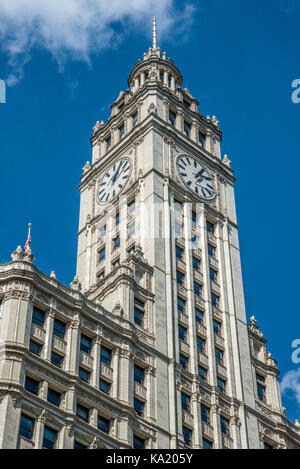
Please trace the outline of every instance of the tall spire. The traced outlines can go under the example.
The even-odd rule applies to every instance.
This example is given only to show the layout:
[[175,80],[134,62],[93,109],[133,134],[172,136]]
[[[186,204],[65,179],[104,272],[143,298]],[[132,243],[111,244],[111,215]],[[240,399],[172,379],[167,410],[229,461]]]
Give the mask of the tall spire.
[[154,15],[153,20],[153,26],[152,43],[152,48],[155,49],[157,48],[157,35],[156,22],[156,18]]

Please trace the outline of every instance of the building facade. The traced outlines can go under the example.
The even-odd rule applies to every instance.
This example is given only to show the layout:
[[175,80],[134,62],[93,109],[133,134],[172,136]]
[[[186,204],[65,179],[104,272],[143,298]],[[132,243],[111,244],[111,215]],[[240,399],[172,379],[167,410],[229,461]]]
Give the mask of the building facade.
[[244,301],[234,194],[234,179],[229,158],[221,154],[222,135],[216,118],[204,117],[198,107],[199,103],[182,84],[182,77],[176,66],[156,45],[156,27],[154,21],[152,46],[136,64],[129,77],[129,90],[121,93],[112,105],[109,120],[95,125],[91,139],[92,161],[84,166],[80,187],[81,196],[78,241],[77,273],[69,288],[60,283],[53,272],[48,276],[37,269],[30,248],[24,253],[20,247],[12,254],[12,261],[0,266],[0,448],[112,448],[203,449],[295,448],[300,447],[300,425],[289,421],[282,406],[276,362],[266,348],[266,342],[253,317],[247,326]]

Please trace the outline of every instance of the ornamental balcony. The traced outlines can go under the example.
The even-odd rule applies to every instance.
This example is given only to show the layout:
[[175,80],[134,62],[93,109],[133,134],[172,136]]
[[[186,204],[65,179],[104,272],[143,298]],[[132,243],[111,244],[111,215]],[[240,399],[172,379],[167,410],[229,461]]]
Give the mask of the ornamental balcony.
[[187,315],[184,313],[180,311],[179,310],[178,317],[178,321],[183,324],[183,325],[188,326],[188,315]]
[[45,342],[45,330],[36,325],[37,324],[32,323],[31,328],[31,336],[36,339],[40,342]]
[[19,436],[18,441],[18,449],[33,449],[34,447],[34,441],[28,439],[23,436]]
[[211,281],[211,290],[215,293],[219,295],[220,293],[220,286],[217,282],[213,281]]
[[204,366],[208,367],[208,357],[205,353],[201,352],[198,352],[198,359],[199,363],[204,365]]
[[214,435],[214,431],[212,426],[206,422],[202,421],[202,431],[203,435],[209,438],[213,439]]
[[107,365],[103,363],[101,363],[100,366],[100,375],[109,380],[109,381],[113,381],[113,369]]
[[184,410],[182,410],[182,419],[184,424],[188,426],[193,428],[194,422],[194,418],[192,414],[191,413]]
[[177,289],[178,293],[185,297],[186,297],[186,287],[183,285],[181,285],[177,283]]
[[198,270],[193,269],[195,270],[193,270],[194,274],[194,279],[202,283],[203,283],[203,274]]
[[224,363],[220,364],[221,363],[217,363],[217,374],[225,378],[227,377],[227,371],[225,365],[224,367]]
[[196,328],[197,334],[199,334],[205,337],[206,337],[207,330],[205,326],[202,324],[198,322],[196,322]]
[[215,247],[217,243],[217,242],[216,238],[214,234],[208,232],[207,234],[207,238],[210,244],[214,245]]
[[145,401],[146,401],[146,387],[141,384],[137,382],[135,382],[134,385],[134,392],[137,397]]
[[222,348],[224,348],[224,338],[218,334],[214,334],[215,342],[216,345]]
[[233,447],[233,442],[232,438],[228,435],[222,434],[222,444],[223,448],[228,449],[232,449]]
[[215,257],[211,256],[209,256],[209,262],[210,266],[216,269],[218,269],[218,261]]
[[84,352],[81,351],[80,354],[80,363],[91,370],[93,369],[93,358],[89,355]]
[[195,294],[194,297],[195,303],[196,305],[201,307],[204,308],[205,306],[205,302],[203,298],[198,295]]
[[191,354],[190,353],[190,348],[188,343],[183,341],[184,340],[179,340],[179,345],[180,351],[187,355]]
[[52,341],[52,348],[56,351],[60,353],[66,354],[66,342],[62,339],[56,336],[53,336]]
[[218,320],[222,320],[222,311],[217,307],[212,305],[212,307],[213,317]]
[[176,258],[176,266],[183,271],[187,270],[186,269],[186,265],[185,262],[181,259]]

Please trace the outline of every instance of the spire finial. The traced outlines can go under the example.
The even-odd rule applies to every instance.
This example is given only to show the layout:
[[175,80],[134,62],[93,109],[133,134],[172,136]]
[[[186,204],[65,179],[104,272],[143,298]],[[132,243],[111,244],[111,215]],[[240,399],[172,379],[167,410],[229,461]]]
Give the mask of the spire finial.
[[154,15],[153,20],[153,26],[152,43],[152,48],[155,49],[157,48],[157,35],[156,22],[156,18]]
[[31,230],[32,224],[30,223],[28,223],[28,235],[26,243],[24,249],[24,253],[26,253],[29,248],[30,250],[31,238]]

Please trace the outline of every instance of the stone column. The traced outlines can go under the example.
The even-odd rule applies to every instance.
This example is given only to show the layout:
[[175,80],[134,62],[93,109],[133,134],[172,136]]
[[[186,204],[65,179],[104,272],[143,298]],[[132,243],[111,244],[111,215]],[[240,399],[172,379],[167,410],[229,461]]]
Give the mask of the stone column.
[[101,343],[101,339],[98,335],[93,346],[93,365],[92,382],[92,386],[96,387],[97,389],[99,386],[99,381],[100,369],[99,371],[100,365],[100,357]]
[[171,90],[174,91],[175,91],[176,86],[175,79],[175,78],[172,74],[171,79]]
[[43,358],[48,361],[51,361],[52,342],[55,311],[53,307],[51,306],[46,318],[45,323],[45,331],[46,329],[45,338],[45,344],[43,350]]
[[[212,405],[211,410],[211,418],[212,426],[214,430],[214,449],[222,449],[222,440],[221,436],[220,419],[220,410],[219,405],[215,403],[215,404]],[[213,400],[215,400],[214,396],[213,395]]]
[[146,399],[145,417],[152,423],[154,423],[156,418],[156,400],[155,377],[155,371],[153,367],[149,367],[146,371],[145,383],[146,389]]
[[176,118],[176,123],[175,127],[181,132],[183,132],[183,112],[180,108],[179,110],[178,108]]
[[21,406],[19,400],[21,396],[18,394],[10,393],[3,396],[2,394],[0,397],[0,449],[16,449],[17,447],[21,413]]
[[112,361],[113,362],[112,366],[113,370],[113,376],[112,393],[112,397],[118,399],[119,399],[121,394],[120,391],[121,386],[120,377],[119,367],[120,357],[120,350],[121,349],[118,348],[114,349]]
[[70,374],[77,375],[78,371],[79,355],[80,331],[80,319],[76,318],[71,321],[68,331],[67,343],[66,364],[66,369]]
[[44,428],[46,419],[45,415],[46,411],[44,409],[37,419],[35,425],[34,439],[35,441],[35,449],[42,449],[43,442]]
[[163,82],[164,86],[168,86],[168,72],[166,71],[164,71]]
[[195,392],[192,396],[191,401],[191,412],[194,418],[194,443],[193,447],[194,449],[198,449],[202,448],[202,438],[201,419],[201,415],[200,402],[197,394]]

